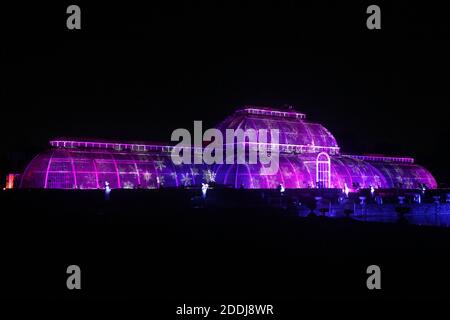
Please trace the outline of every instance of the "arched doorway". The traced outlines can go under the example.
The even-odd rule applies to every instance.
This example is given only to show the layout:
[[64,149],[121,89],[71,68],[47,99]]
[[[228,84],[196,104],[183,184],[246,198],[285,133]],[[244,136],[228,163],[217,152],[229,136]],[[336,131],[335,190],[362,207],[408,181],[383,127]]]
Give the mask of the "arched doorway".
[[331,177],[330,162],[330,158],[328,154],[324,152],[320,152],[322,153],[319,153],[316,159],[316,184],[318,188],[330,188],[331,186]]

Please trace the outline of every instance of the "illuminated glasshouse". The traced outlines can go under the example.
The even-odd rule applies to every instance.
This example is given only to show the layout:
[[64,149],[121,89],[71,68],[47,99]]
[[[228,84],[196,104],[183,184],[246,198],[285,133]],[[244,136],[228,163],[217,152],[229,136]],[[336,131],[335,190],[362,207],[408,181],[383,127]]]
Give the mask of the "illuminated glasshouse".
[[50,141],[50,149],[37,155],[29,164],[23,173],[20,183],[20,188],[92,189],[104,188],[106,183],[112,188],[147,188],[199,186],[203,183],[212,183],[239,188],[277,188],[280,184],[287,188],[369,188],[436,188],[437,184],[430,172],[415,163],[413,158],[342,154],[334,136],[326,128],[317,123],[306,121],[306,115],[295,111],[249,106],[238,110],[217,126],[218,130],[233,129],[279,129],[278,149],[280,153],[278,171],[272,175],[262,174],[263,169],[261,164],[185,164],[175,165],[170,155],[173,149],[172,145],[77,139],[56,139]]

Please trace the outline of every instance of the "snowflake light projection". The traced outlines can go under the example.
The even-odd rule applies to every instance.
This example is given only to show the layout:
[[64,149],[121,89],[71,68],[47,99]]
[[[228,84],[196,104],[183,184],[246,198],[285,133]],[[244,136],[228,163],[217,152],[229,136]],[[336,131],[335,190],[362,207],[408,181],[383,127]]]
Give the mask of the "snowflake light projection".
[[214,172],[209,169],[203,171],[203,179],[207,182],[205,183],[215,182],[216,177],[216,173]]
[[143,178],[146,182],[150,181],[152,177],[152,173],[147,171],[143,173]]
[[166,168],[166,164],[165,166],[164,161],[160,160],[156,160],[155,162],[154,160],[155,166],[156,168],[161,171],[165,168]]
[[185,173],[187,174],[182,174],[181,177],[181,181],[184,186],[190,186],[191,184],[192,179],[193,178],[189,177],[189,173]]

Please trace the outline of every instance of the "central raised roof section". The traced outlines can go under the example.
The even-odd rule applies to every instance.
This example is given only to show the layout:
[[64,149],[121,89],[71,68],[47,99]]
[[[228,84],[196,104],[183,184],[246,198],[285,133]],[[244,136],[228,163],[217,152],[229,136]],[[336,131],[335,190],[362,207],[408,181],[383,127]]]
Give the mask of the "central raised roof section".
[[264,129],[267,130],[277,129],[279,133],[279,141],[278,143],[280,152],[291,153],[311,153],[326,152],[329,154],[339,154],[340,149],[333,135],[321,124],[305,120],[306,114],[298,112],[291,106],[286,105],[281,108],[276,108],[260,106],[247,105],[235,111],[217,126],[224,133],[227,129],[258,130]]
[[265,107],[251,106],[244,106],[243,108],[236,111],[236,113],[243,113],[250,114],[267,116],[276,117],[289,118],[304,119],[306,118],[306,114],[297,112],[293,110],[292,106],[288,106],[289,110],[284,111],[282,110],[269,108]]

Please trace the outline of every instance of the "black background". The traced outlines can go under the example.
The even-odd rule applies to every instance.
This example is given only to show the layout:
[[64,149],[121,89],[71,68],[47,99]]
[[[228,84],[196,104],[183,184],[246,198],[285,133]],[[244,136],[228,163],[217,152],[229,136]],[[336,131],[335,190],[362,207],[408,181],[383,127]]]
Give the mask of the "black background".
[[378,4],[382,10],[382,30],[366,29],[366,8],[371,2],[350,3],[319,1],[187,1],[183,2],[163,1],[144,5],[136,3],[95,3],[78,1],[82,12],[82,30],[67,30],[66,23],[68,2],[49,4],[37,3],[2,6],[1,87],[2,126],[1,145],[2,174],[8,171],[20,172],[35,153],[47,147],[48,140],[58,136],[110,138],[125,140],[168,141],[174,128],[192,128],[192,120],[204,120],[204,128],[213,126],[238,107],[247,104],[278,106],[286,104],[293,105],[310,119],[323,124],[334,134],[344,152],[413,156],[434,174],[439,183],[447,183],[450,176],[448,165],[448,21],[444,7],[438,4],[398,1]]

